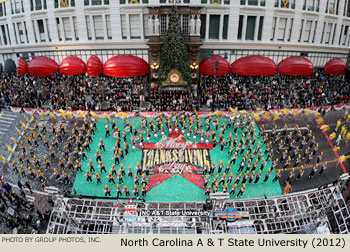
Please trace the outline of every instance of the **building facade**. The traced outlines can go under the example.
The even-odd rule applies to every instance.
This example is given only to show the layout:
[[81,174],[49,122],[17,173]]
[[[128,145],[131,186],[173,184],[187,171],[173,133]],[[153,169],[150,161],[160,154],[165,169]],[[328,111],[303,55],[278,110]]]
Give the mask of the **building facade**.
[[[254,54],[260,54],[271,58],[278,64],[282,59],[292,55],[308,57],[316,67],[322,67],[330,58],[341,57],[346,63],[350,45],[350,0],[177,0],[182,28],[189,51],[189,62],[198,64],[205,57],[214,53],[224,55],[230,63],[243,56]],[[0,4],[0,63],[11,57],[16,63],[19,57],[24,57],[27,61],[36,56],[49,56],[59,63],[67,55],[77,55],[86,62],[90,55],[96,54],[104,62],[112,56],[119,54],[133,54],[143,58],[151,64],[159,64],[159,56],[163,37],[166,33],[168,24],[170,7],[173,0],[8,0]]]

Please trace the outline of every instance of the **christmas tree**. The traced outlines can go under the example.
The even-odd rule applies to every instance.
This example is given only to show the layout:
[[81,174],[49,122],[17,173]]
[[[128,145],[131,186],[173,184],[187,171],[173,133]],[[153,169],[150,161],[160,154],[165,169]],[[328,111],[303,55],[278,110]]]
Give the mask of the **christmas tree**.
[[174,69],[178,70],[182,75],[182,77],[189,85],[191,81],[191,76],[190,67],[188,61],[188,55],[186,46],[184,42],[184,37],[181,28],[180,21],[180,17],[177,11],[177,7],[174,5],[171,12],[169,19],[169,23],[167,33],[164,42],[161,54],[159,72],[159,78],[160,84],[165,81],[167,77],[169,72]]

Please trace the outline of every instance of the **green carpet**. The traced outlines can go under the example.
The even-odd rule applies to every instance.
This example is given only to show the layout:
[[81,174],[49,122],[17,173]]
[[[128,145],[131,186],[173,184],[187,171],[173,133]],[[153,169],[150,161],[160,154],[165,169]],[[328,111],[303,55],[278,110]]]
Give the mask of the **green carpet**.
[[[149,191],[146,197],[146,201],[205,201],[206,197],[203,190],[177,174],[166,180],[161,184]],[[96,179],[93,178],[94,183],[86,182],[85,171],[88,167],[88,160],[82,161],[84,173],[78,172],[73,187],[78,194],[96,196],[104,196],[104,188],[106,184],[110,186],[111,190],[112,196],[116,196],[115,185],[108,183],[107,173],[105,173],[101,175],[102,185],[96,185]],[[90,146],[91,152],[86,151],[86,156],[93,161],[96,171],[100,172],[97,166],[96,157],[93,155],[96,151],[100,136],[106,144],[106,152],[101,151],[103,156],[102,160],[106,167],[107,172],[111,169],[112,163],[115,161],[112,159],[113,153],[111,149],[115,143],[115,138],[111,136],[105,139],[105,131],[104,127],[107,119],[100,119],[97,124],[97,128],[93,141]],[[271,181],[275,176],[275,172],[273,171],[270,178],[267,183],[263,184],[262,182],[265,176],[268,167],[271,167],[272,160],[267,160],[267,165],[262,174],[262,177],[256,185],[246,183],[246,191],[241,198],[245,199],[250,198],[259,198],[265,195],[268,197],[281,195],[282,191],[278,182],[272,183]],[[128,132],[129,155],[124,158],[123,162],[126,172],[130,164],[135,173],[136,162],[141,160],[142,151],[136,147],[136,151],[131,151],[130,132]],[[225,167],[230,158],[227,154],[230,148],[225,147],[223,153],[220,152],[220,146],[218,146],[210,151],[211,163],[214,159],[217,166],[221,159],[225,165]],[[123,185],[129,188],[131,195],[133,195],[132,191],[134,184],[133,178],[125,176]],[[239,156],[232,170],[236,178],[238,169],[243,156]],[[141,118],[134,118],[128,120],[139,129]],[[124,123],[122,119],[116,119],[116,126],[123,131],[124,127]],[[227,126],[228,118],[219,118],[220,126],[224,121]],[[229,132],[233,132],[232,128],[225,131],[225,140],[229,136]],[[152,137],[150,142],[156,142],[160,140],[159,136],[157,140]],[[242,129],[238,129],[238,136],[240,139]],[[217,140],[221,132],[219,128],[217,132]],[[202,119],[203,127],[206,125],[204,119]],[[184,139],[189,140],[186,133]],[[116,165],[117,171],[120,165]],[[265,146],[261,147],[264,151]],[[193,142],[193,138],[189,139]],[[262,142],[262,138],[258,139]],[[213,125],[210,130],[213,130]],[[146,139],[146,134],[143,135]],[[235,197],[230,198],[235,200]],[[254,158],[252,163],[256,160]]]

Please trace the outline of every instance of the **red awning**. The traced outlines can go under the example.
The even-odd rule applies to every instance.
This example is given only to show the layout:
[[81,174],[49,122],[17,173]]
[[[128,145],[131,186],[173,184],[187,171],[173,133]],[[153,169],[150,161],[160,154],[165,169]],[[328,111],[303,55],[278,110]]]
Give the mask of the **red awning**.
[[293,56],[285,59],[280,62],[278,66],[278,71],[283,74],[297,76],[307,76],[313,74],[314,70],[312,62],[306,58],[298,56]]
[[96,56],[94,55],[92,55],[88,60],[87,64],[86,71],[89,76],[94,77],[99,75],[103,72],[103,68],[101,60]]
[[333,58],[326,63],[324,67],[324,72],[328,74],[335,75],[344,75],[345,73],[345,64],[343,60],[339,58]]
[[64,75],[77,75],[82,74],[86,72],[86,66],[84,62],[79,58],[75,56],[67,56],[61,63],[59,67],[59,72],[63,74]]
[[103,70],[104,74],[111,76],[118,77],[128,77],[141,76],[149,73],[149,66],[147,62],[141,58],[131,55],[117,55],[107,60],[103,66]]
[[276,74],[277,70],[277,67],[275,63],[272,59],[263,56],[255,55],[250,55],[252,56],[248,56],[240,58],[231,64],[231,72],[239,75],[250,76],[267,76]]
[[25,75],[23,74],[27,73],[27,64],[25,60],[23,59],[25,58],[20,57],[22,58],[19,58],[17,67],[17,71],[18,75]]
[[200,73],[206,75],[210,75],[215,76],[216,72],[215,67],[216,65],[216,61],[218,61],[218,69],[217,74],[218,76],[223,75],[229,74],[231,69],[230,65],[227,60],[223,57],[218,55],[212,55],[210,60],[207,58],[206,58],[201,62],[199,67]]
[[39,56],[41,57],[36,57],[31,60],[28,64],[27,71],[28,69],[28,74],[39,77],[49,76],[53,74],[57,73],[58,69],[58,65],[53,59],[46,57],[45,57]]

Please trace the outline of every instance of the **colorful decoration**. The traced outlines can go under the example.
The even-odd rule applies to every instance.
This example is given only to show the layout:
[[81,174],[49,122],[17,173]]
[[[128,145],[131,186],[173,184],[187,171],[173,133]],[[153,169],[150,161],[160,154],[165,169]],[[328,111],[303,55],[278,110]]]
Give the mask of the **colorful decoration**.
[[250,55],[252,56],[248,56],[240,58],[231,64],[231,72],[239,75],[250,76],[267,76],[276,74],[277,70],[277,66],[273,60],[263,56],[255,55]]

